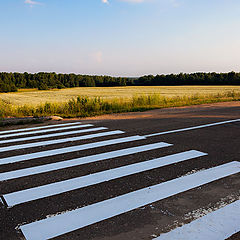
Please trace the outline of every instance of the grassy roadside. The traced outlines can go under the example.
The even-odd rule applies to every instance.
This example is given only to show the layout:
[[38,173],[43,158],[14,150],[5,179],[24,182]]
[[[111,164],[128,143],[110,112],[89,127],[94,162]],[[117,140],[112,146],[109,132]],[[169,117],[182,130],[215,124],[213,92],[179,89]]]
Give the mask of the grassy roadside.
[[36,105],[21,105],[23,106],[14,105],[7,101],[0,100],[0,118],[11,117],[19,117],[32,116],[37,117],[55,115],[63,117],[84,117],[95,116],[105,114],[128,112],[144,111],[152,109],[185,106],[195,105],[207,103],[211,103],[231,101],[240,101],[240,92],[230,91],[224,93],[212,94],[197,94],[189,96],[173,97],[165,97],[158,94],[135,96],[131,98],[125,98],[105,99],[98,97],[93,98],[81,97],[74,98],[64,103],[61,102],[57,103],[48,103]]

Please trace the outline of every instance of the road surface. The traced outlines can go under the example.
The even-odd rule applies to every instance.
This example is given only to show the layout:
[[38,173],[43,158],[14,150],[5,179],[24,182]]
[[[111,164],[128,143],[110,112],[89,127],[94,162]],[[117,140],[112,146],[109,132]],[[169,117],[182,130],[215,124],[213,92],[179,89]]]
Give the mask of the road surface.
[[0,128],[0,188],[1,198],[0,219],[1,223],[0,239],[9,240],[25,239],[30,240],[56,239],[103,240],[148,240],[153,239],[162,240],[210,239],[223,240],[228,238],[232,240],[240,240],[240,102],[148,111],[143,113],[134,113],[105,116],[82,120],[73,120],[43,124]]

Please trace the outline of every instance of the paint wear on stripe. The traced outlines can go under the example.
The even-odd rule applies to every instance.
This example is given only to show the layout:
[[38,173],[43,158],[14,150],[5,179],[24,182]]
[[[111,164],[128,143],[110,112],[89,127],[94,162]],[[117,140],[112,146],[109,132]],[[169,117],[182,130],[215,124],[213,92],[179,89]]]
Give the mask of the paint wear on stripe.
[[27,240],[41,240],[53,238],[93,224],[133,210],[183,192],[217,180],[240,172],[240,162],[232,162],[223,165],[182,177],[156,185],[136,191],[94,204],[45,219],[28,224],[22,225],[20,228]]
[[96,162],[100,161],[129,155],[139,153],[150,150],[158,149],[159,148],[172,146],[172,144],[165,143],[159,142],[161,143],[156,143],[152,144],[129,148],[114,151],[83,157],[65,161],[55,163],[47,164],[39,166],[22,169],[12,171],[8,172],[0,173],[0,181],[2,181],[24,177],[42,173],[68,168],[78,166],[85,164]]
[[154,240],[202,240],[224,240],[230,237],[236,233],[240,231],[240,200],[237,201],[208,214],[181,227],[175,229],[168,233],[164,233],[157,238],[154,238]]

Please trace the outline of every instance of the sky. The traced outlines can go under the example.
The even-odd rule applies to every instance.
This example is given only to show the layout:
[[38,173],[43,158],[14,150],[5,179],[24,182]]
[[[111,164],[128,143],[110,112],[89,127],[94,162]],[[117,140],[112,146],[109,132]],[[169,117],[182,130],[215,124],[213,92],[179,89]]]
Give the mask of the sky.
[[162,74],[186,72],[217,72],[240,71],[240,0],[0,0],[0,72],[53,72],[136,77],[148,74]]

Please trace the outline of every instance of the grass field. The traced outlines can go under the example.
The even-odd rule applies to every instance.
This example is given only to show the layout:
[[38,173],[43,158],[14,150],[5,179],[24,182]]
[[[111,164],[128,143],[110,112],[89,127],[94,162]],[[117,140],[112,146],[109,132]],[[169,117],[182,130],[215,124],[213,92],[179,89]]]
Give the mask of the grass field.
[[240,93],[240,86],[153,86],[155,87],[143,86],[137,87],[106,87],[98,88],[94,87],[74,88],[65,89],[57,90],[41,91],[33,90],[21,90],[15,93],[0,93],[0,98],[6,102],[10,103],[14,105],[22,105],[27,104],[36,105],[47,102],[53,103],[60,102],[66,102],[73,98],[75,98],[79,96],[84,97],[88,97],[92,98],[97,97],[101,97],[104,99],[110,99],[117,98],[130,99],[134,96],[139,95],[148,95],[157,94],[163,96],[163,97],[190,96],[197,94],[215,94],[228,92],[233,91]]
[[173,107],[194,105],[206,103],[211,103],[229,101],[240,101],[240,87],[205,87],[203,86],[199,87],[185,86],[183,87],[127,87],[105,88],[81,88],[46,91],[36,91],[22,90],[21,92],[15,93],[0,94],[0,118],[8,117],[43,116],[58,115],[64,117],[86,117],[113,113],[141,111],[152,109]]

